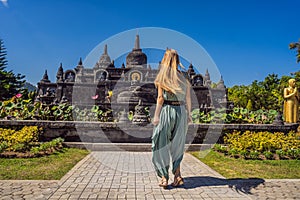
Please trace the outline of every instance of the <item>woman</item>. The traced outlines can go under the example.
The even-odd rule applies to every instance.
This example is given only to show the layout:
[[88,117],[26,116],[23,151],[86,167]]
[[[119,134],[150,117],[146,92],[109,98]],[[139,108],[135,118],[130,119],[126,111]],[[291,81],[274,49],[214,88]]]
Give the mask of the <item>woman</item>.
[[153,154],[152,161],[156,170],[157,174],[161,179],[159,186],[166,188],[168,184],[169,176],[168,172],[171,156],[172,166],[172,172],[174,175],[174,181],[171,186],[175,187],[184,184],[180,171],[180,166],[183,156],[188,123],[191,122],[190,112],[191,108],[190,91],[189,82],[178,69],[178,65],[181,65],[177,52],[172,49],[167,49],[161,63],[159,73],[158,73],[154,83],[158,92],[157,102],[153,120],[154,128],[152,138],[152,150]]

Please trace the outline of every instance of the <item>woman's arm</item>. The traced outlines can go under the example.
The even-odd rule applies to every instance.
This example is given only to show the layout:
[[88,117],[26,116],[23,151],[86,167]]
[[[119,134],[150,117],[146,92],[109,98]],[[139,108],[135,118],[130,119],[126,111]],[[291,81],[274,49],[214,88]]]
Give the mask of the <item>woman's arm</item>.
[[186,96],[186,106],[188,117],[188,123],[192,123],[191,110],[191,103],[190,88],[191,90],[190,85],[190,84],[188,81],[187,85]]
[[159,118],[161,109],[164,102],[163,93],[163,91],[161,87],[159,85],[158,88],[158,93],[156,106],[153,122],[152,121],[153,125],[157,125],[159,122]]

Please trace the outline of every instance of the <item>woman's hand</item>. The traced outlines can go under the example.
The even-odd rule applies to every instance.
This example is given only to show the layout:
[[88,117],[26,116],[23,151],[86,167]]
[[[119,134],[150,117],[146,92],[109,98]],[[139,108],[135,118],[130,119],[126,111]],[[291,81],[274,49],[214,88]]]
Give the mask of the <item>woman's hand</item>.
[[156,126],[157,125],[159,124],[159,118],[155,117],[154,116],[152,123],[152,124]]
[[193,122],[191,115],[188,115],[188,124],[194,123]]

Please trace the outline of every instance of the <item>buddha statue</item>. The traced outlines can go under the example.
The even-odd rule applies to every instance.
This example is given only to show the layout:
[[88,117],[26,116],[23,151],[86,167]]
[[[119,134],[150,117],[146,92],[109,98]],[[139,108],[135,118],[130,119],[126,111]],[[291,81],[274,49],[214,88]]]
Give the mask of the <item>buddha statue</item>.
[[295,79],[289,79],[288,84],[289,82],[289,87],[284,89],[284,109],[283,107],[284,113],[284,121],[288,123],[296,123],[298,120],[298,111],[299,99],[299,95],[298,90],[296,86],[296,82]]

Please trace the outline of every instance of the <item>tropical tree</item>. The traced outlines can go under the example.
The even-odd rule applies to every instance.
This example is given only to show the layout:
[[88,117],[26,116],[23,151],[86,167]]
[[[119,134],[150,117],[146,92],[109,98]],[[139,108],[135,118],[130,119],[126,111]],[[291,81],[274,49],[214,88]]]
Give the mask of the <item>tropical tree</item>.
[[228,99],[233,102],[236,107],[248,108],[248,110],[271,109],[281,111],[282,109],[283,95],[283,91],[286,86],[287,88],[287,80],[291,78],[295,78],[296,80],[300,77],[298,73],[294,73],[293,76],[283,76],[280,80],[277,74],[270,74],[262,81],[254,80],[250,85],[246,86],[242,85],[241,87],[236,85],[228,89]]
[[299,42],[290,43],[289,45],[289,49],[295,49],[297,53],[296,55],[297,59],[297,63],[299,63],[300,61],[300,40],[299,38]]
[[238,107],[243,107],[244,109],[247,105],[248,101],[248,93],[249,87],[244,85],[236,85],[232,87],[229,87],[228,90],[228,100],[234,102],[234,105]]
[[7,52],[2,39],[0,39],[0,101],[5,100],[10,98],[18,93],[22,93],[25,92],[24,88],[23,88],[25,81],[26,80],[22,80],[26,77],[25,76],[20,74],[15,75],[12,71],[7,71],[6,68],[8,63],[7,62],[6,58]]

